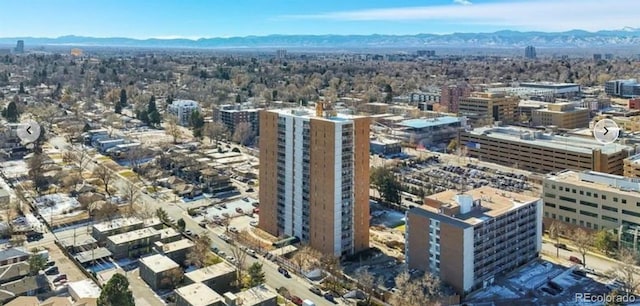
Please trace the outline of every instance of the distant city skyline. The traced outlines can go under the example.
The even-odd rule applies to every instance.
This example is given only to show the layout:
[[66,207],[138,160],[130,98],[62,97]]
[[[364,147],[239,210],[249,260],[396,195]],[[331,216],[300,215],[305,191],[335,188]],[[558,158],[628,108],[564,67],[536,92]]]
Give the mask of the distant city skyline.
[[640,0],[617,0],[615,4],[599,0],[514,0],[435,0],[431,1],[409,0],[388,1],[384,0],[316,1],[286,0],[273,1],[253,0],[223,1],[204,1],[188,0],[184,1],[158,0],[152,2],[116,0],[95,2],[75,0],[56,1],[44,0],[30,0],[28,6],[18,1],[4,1],[0,5],[3,9],[0,15],[0,37],[56,37],[70,35],[101,37],[123,37],[140,39],[153,38],[180,38],[193,39],[219,37],[262,36],[275,34],[292,35],[311,35],[334,34],[342,35],[395,34],[399,35],[425,33],[444,34],[459,32],[491,32],[503,30],[556,32],[577,29],[591,31],[620,29],[639,26],[636,16],[629,13],[640,9]]

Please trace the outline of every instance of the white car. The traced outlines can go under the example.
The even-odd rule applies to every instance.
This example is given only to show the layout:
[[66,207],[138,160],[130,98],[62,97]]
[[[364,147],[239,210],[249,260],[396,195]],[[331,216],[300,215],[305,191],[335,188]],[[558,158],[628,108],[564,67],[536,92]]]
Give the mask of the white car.
[[227,255],[226,260],[232,263],[235,263],[236,259],[232,256],[228,256]]

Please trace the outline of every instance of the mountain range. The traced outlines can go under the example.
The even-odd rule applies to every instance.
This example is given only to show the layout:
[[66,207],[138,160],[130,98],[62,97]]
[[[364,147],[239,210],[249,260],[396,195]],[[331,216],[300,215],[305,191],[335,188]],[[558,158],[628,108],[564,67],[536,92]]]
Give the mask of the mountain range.
[[109,38],[102,38],[70,35],[53,38],[21,37],[0,38],[0,44],[15,44],[16,40],[25,40],[25,44],[29,46],[44,46],[115,47],[166,48],[201,48],[205,49],[222,48],[429,48],[433,47],[496,48],[519,48],[529,45],[538,47],[561,48],[628,47],[640,45],[640,28],[628,28],[593,32],[574,30],[563,32],[522,32],[507,30],[490,33],[457,33],[440,35],[435,34],[397,35],[283,35],[254,36],[223,38],[204,38],[195,40],[187,39],[137,39],[117,37]]

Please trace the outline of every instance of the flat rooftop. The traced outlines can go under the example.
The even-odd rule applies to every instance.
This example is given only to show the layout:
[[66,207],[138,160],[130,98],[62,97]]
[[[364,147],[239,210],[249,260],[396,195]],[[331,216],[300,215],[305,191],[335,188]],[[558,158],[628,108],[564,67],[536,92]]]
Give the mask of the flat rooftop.
[[183,299],[189,304],[193,306],[208,306],[220,302],[224,302],[224,298],[219,294],[212,289],[205,285],[197,282],[177,289],[175,289],[175,293]]
[[[481,209],[472,208],[469,213],[461,214],[456,215],[454,218],[470,225],[478,224],[490,219],[498,217],[506,213],[541,199],[517,193],[505,191],[487,186],[483,186],[466,192],[462,194],[472,197],[473,201],[478,201],[481,205]],[[460,206],[456,198],[460,193],[455,190],[449,190],[426,197],[428,198],[442,203],[442,208],[453,209]],[[439,213],[438,209],[427,205],[422,205],[421,208],[434,213]]]
[[133,241],[144,239],[155,235],[159,235],[158,231],[152,228],[144,228],[120,234],[113,235],[106,238],[112,242],[112,243],[117,245]]
[[134,217],[130,218],[121,218],[109,221],[106,221],[92,225],[94,229],[100,232],[103,232],[111,230],[115,230],[121,228],[129,226],[139,225],[143,224],[143,221],[137,218]]
[[162,251],[166,253],[184,249],[189,248],[194,246],[193,242],[187,239],[184,239],[173,242],[164,244],[162,244]]
[[234,272],[236,271],[236,268],[226,262],[223,262],[206,267],[189,272],[184,275],[196,283],[201,282]]
[[99,247],[99,248],[86,251],[82,252],[79,253],[74,256],[75,259],[82,264],[93,261],[94,260],[105,258],[112,256],[112,253],[107,249],[103,247]]
[[157,273],[180,267],[179,265],[170,258],[160,254],[157,254],[146,257],[140,259],[140,263],[143,264],[155,273]]
[[275,290],[268,286],[263,284],[235,294],[237,298],[241,300],[243,305],[257,305],[268,300],[277,298],[277,294]]
[[97,298],[100,296],[101,290],[94,282],[88,279],[68,283],[68,287],[72,290],[77,294],[79,298]]
[[626,195],[632,197],[640,198],[640,179],[636,178],[629,178],[622,176],[591,171],[582,171],[582,172],[566,170],[555,174],[550,174],[545,178],[548,180],[602,191],[614,192],[622,195]]
[[[364,118],[366,117],[364,116],[350,115],[346,114],[338,113],[334,116],[316,116],[316,110],[313,108],[304,107],[302,108],[274,109],[267,111],[277,113],[282,116],[297,117],[313,119],[324,120],[336,122],[340,122],[349,121],[353,119]],[[330,111],[329,109],[324,111]]]
[[[592,154],[593,149],[600,149],[605,154],[611,154],[620,152],[624,150],[632,150],[632,147],[618,144],[603,144],[592,138],[587,138],[575,136],[568,136],[554,135],[531,129],[511,126],[505,127],[480,127],[466,133],[477,135],[482,135],[484,134],[490,138],[498,139],[544,147],[560,150],[564,150],[584,154]],[[538,132],[538,136],[534,137],[534,132]],[[529,138],[525,137],[527,135],[533,136]]]
[[165,228],[160,230],[159,229],[161,241],[162,240],[180,235],[179,231],[178,233],[174,228],[168,227],[170,228]]
[[440,117],[424,119],[412,119],[403,121],[398,123],[400,125],[412,128],[418,129],[443,125],[447,125],[457,123],[462,121],[462,117],[457,117],[443,116],[445,117]]

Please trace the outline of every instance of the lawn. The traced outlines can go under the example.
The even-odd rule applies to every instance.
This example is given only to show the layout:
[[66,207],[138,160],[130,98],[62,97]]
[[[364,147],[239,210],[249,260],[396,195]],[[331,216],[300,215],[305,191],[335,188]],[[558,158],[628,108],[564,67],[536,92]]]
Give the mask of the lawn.
[[405,224],[403,224],[401,225],[394,228],[394,229],[402,232],[405,232]]
[[119,172],[120,175],[128,179],[133,179],[137,177],[135,173],[131,170],[124,170]]

